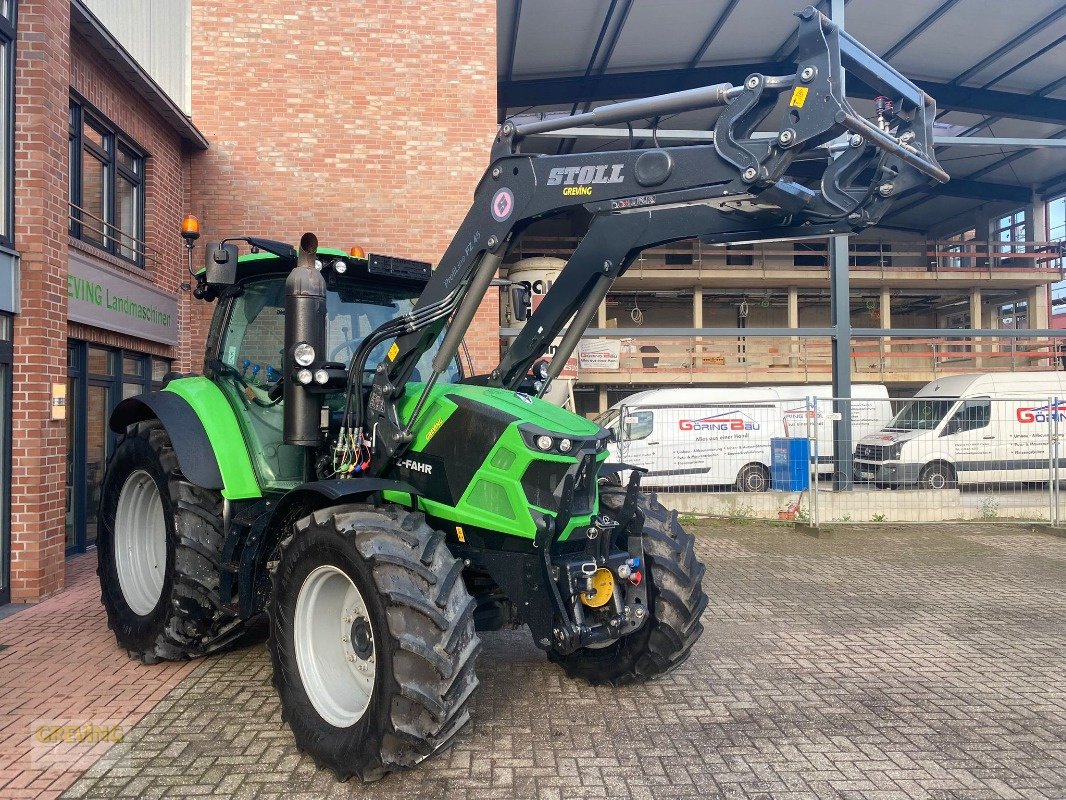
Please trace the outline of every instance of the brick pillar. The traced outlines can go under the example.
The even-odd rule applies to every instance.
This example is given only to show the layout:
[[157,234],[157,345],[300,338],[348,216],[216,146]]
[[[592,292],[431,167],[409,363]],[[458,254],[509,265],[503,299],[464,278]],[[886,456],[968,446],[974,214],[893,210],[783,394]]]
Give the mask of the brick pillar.
[[50,386],[66,381],[67,170],[69,77],[69,2],[61,0],[19,3],[16,76],[15,147],[15,243],[21,255],[21,310],[15,321],[12,459],[11,568],[12,601],[28,603],[63,589],[66,452],[66,422],[50,420]]

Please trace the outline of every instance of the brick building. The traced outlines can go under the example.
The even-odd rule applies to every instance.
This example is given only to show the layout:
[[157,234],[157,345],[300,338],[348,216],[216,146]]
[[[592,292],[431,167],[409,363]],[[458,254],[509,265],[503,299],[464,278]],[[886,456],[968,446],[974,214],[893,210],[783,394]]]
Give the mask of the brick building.
[[[304,230],[315,230],[322,243],[435,261],[463,216],[495,129],[495,3],[481,0],[428,15],[416,4],[379,0],[359,4],[153,0],[152,4],[108,0],[0,1],[0,63],[5,64],[0,153],[0,418],[11,421],[0,442],[0,601],[33,601],[62,589],[64,556],[94,546],[95,508],[103,468],[115,437],[106,429],[107,414],[122,398],[157,387],[168,370],[198,370],[210,308],[190,296],[180,224],[185,212],[200,217],[205,239],[251,233],[294,242]],[[478,329],[485,338],[468,342],[478,368],[497,352],[498,306],[493,300],[484,306]]]

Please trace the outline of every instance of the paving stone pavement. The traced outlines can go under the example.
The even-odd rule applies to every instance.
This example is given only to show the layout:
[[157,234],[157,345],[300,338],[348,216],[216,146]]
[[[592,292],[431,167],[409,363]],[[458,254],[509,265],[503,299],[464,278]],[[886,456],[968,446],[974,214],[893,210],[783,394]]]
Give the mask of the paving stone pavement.
[[657,682],[626,689],[593,688],[567,680],[532,646],[525,632],[487,633],[472,723],[447,753],[373,785],[339,784],[298,752],[280,718],[265,649],[260,645],[205,660],[63,797],[403,798],[588,800],[663,798],[1064,798],[1066,788],[1066,540],[1024,530],[971,525],[839,530],[827,539],[804,536],[789,528],[751,523],[700,528],[698,549],[708,565],[706,632],[685,666]]

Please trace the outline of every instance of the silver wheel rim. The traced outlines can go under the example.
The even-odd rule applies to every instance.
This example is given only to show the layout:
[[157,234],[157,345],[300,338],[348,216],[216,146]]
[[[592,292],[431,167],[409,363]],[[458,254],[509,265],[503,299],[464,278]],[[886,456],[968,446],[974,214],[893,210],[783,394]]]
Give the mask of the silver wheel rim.
[[114,545],[116,568],[120,587],[126,603],[136,615],[145,616],[155,608],[162,593],[166,564],[166,523],[158,488],[150,473],[138,469],[128,477],[120,492],[115,518]]
[[304,690],[315,709],[325,721],[337,728],[347,728],[358,722],[365,714],[372,696],[376,673],[376,642],[364,599],[348,575],[333,565],[323,565],[313,570],[303,582],[297,599],[294,622],[295,651],[298,669]]

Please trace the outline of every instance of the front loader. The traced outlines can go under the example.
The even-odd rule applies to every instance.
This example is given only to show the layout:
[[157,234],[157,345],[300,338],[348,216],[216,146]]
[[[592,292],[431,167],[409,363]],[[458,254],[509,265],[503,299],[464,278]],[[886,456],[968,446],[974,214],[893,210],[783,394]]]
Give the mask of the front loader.
[[[99,570],[108,620],[121,646],[145,662],[195,657],[223,649],[266,613],[275,685],[297,745],[341,778],[370,780],[417,763],[447,745],[468,719],[481,631],[527,625],[536,644],[569,675],[596,684],[636,684],[682,665],[703,630],[700,619],[707,603],[693,538],[653,496],[640,492],[640,470],[606,462],[610,431],[541,400],[612,285],[645,248],[694,237],[713,243],[824,236],[858,230],[877,221],[900,194],[948,178],[932,155],[933,100],[811,7],[801,11],[795,71],[605,106],[583,115],[501,127],[469,212],[437,267],[404,259],[324,248],[308,233],[297,246],[246,235],[209,246],[194,294],[216,304],[201,376],[170,376],[163,390],[122,401],[109,423],[121,437],[106,471],[99,513]],[[494,369],[478,376],[462,370],[456,353],[509,248],[532,222],[570,214],[586,231],[552,288]],[[521,153],[525,136],[575,126],[613,124],[719,105],[712,144],[550,156]],[[861,117],[840,92],[841,67],[886,97],[874,121]],[[560,342],[544,374],[531,373],[557,338]]]

